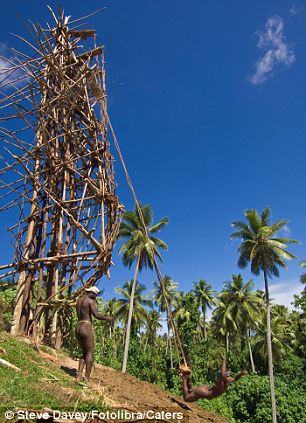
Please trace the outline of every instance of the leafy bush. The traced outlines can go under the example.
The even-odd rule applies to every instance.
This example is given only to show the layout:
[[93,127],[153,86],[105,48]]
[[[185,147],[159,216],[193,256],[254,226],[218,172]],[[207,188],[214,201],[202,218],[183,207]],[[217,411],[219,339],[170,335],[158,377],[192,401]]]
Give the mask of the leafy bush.
[[[219,398],[224,399],[224,403],[230,408],[234,421],[250,423],[268,423],[272,422],[269,380],[267,376],[250,375],[250,376],[243,378],[238,382],[232,385],[224,396]],[[278,423],[302,423],[304,420],[304,415],[303,406],[305,399],[301,391],[297,389],[295,385],[291,385],[276,377],[276,395]],[[209,408],[227,417],[229,416],[220,409],[218,402],[215,407]]]
[[3,330],[8,331],[11,325],[12,320],[13,316],[14,306],[14,302],[16,295],[16,289],[14,288],[8,288],[1,291],[0,292],[0,328],[1,332]]
[[287,354],[278,361],[275,362],[275,373],[280,376],[278,378],[292,385],[293,384],[300,388],[305,387],[306,386],[305,381],[305,365],[304,360],[296,355],[292,352],[288,350]]

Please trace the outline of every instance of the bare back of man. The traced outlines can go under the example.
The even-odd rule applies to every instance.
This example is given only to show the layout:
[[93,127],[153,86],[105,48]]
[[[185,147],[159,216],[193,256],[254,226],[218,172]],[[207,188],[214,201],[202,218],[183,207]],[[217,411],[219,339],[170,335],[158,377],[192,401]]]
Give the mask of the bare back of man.
[[243,371],[235,377],[231,377],[227,375],[226,362],[225,357],[222,355],[221,373],[220,378],[216,381],[215,385],[210,388],[206,385],[201,385],[197,387],[192,387],[191,373],[189,368],[182,367],[181,372],[183,380],[183,394],[185,402],[193,402],[199,399],[204,398],[210,400],[219,396],[223,394],[228,388],[229,384],[230,384],[238,380],[243,376],[247,374],[247,372]]
[[77,302],[76,306],[78,318],[78,323],[76,329],[76,336],[83,355],[80,357],[77,381],[81,381],[84,368],[86,364],[86,369],[84,381],[88,383],[92,369],[94,358],[94,334],[92,322],[92,316],[100,320],[105,320],[109,322],[113,322],[113,318],[101,315],[96,308],[96,298],[99,292],[98,288],[92,287],[96,289],[89,288],[84,296]]

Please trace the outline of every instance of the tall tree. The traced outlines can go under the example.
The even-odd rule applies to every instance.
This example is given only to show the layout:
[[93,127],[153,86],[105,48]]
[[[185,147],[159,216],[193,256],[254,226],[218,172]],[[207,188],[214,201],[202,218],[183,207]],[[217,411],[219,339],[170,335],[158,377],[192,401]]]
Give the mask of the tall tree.
[[305,330],[306,324],[306,288],[298,295],[294,295],[294,300],[293,304],[296,310],[292,313],[293,323],[297,341],[296,350],[297,355],[302,356],[306,361],[306,334]]
[[198,323],[200,319],[200,315],[197,304],[195,296],[193,290],[186,293],[179,291],[178,294],[173,315],[176,321],[178,330],[180,337],[183,341],[183,348],[185,349],[187,362],[191,360],[191,356],[190,356],[192,344],[193,344],[198,331]]
[[245,337],[248,346],[252,371],[255,372],[255,369],[252,351],[249,336],[249,330],[256,328],[255,323],[260,320],[261,312],[261,306],[263,305],[263,301],[252,288],[254,284],[252,280],[248,280],[245,284],[240,273],[239,275],[232,275],[232,279],[224,284],[224,290],[228,292],[229,296],[229,302],[228,306],[230,310],[232,320],[239,335]]
[[232,333],[236,331],[235,323],[233,317],[231,313],[231,308],[230,304],[231,304],[229,292],[223,289],[217,296],[217,306],[213,312],[213,319],[217,326],[219,331],[224,338],[225,343],[225,347],[227,354],[229,351],[229,337],[230,333]]
[[163,279],[163,284],[164,288],[163,290],[159,282],[154,282],[154,288],[155,286],[154,295],[155,303],[159,309],[162,313],[166,312],[167,326],[167,350],[169,344],[170,360],[170,365],[172,369],[173,367],[172,344],[171,337],[171,330],[169,318],[169,315],[167,311],[166,301],[167,301],[171,312],[173,306],[175,303],[177,296],[177,291],[178,283],[174,282],[169,275],[165,275]]
[[150,345],[154,345],[156,338],[158,330],[162,328],[162,324],[160,323],[161,319],[161,316],[158,311],[154,310],[151,311],[147,313],[146,322],[146,341],[144,349],[146,350],[147,344],[150,343],[152,344]]
[[188,307],[188,302],[186,299],[187,294],[183,291],[179,291],[176,298],[174,314],[175,319],[179,327],[183,324],[189,322],[191,322],[190,321],[192,317],[191,313]]
[[[122,368],[122,372],[126,371],[128,355],[129,345],[135,290],[138,274],[144,267],[148,267],[153,270],[153,261],[155,256],[162,260],[159,249],[169,250],[166,243],[153,235],[161,230],[168,222],[167,218],[163,217],[157,224],[153,225],[153,213],[150,205],[140,206],[141,211],[141,215],[137,207],[132,211],[127,211],[124,215],[120,227],[118,238],[123,238],[127,239],[118,252],[122,254],[122,260],[124,265],[131,267],[135,262],[135,268],[130,300],[130,304],[128,318],[126,327],[125,344]],[[142,214],[146,229],[143,225],[141,216]]]
[[[288,312],[284,306],[276,305],[271,306],[271,341],[272,345],[273,357],[279,359],[281,355],[283,355],[289,350],[291,350],[295,340],[295,336],[294,331],[292,327],[291,320]],[[259,322],[254,339],[254,350],[263,358],[267,356],[266,330],[265,329],[264,318],[261,323],[259,320]],[[265,318],[265,312],[264,315]]]
[[[105,314],[116,319],[118,308],[118,302],[115,297],[111,299],[106,301],[105,306]],[[109,326],[109,335],[111,339],[113,334],[114,328],[114,323],[110,325]]]
[[[131,332],[135,334],[139,330],[141,326],[145,324],[147,319],[147,312],[146,307],[152,307],[152,301],[148,295],[144,295],[144,292],[146,289],[145,285],[141,284],[137,281],[136,282],[135,288],[133,296],[133,310],[131,324]],[[131,299],[133,287],[133,279],[124,283],[123,287],[118,287],[114,290],[123,296],[117,300],[116,307],[115,317],[119,320],[121,320],[126,327],[128,321],[131,304]]]
[[266,308],[267,342],[269,375],[272,409],[272,422],[277,423],[273,367],[271,335],[271,324],[270,307],[268,278],[274,276],[279,277],[279,267],[287,268],[285,260],[295,258],[295,256],[287,251],[287,244],[298,243],[298,241],[288,238],[276,237],[277,233],[287,225],[288,221],[283,219],[279,220],[272,224],[270,222],[271,208],[265,208],[260,216],[256,209],[250,209],[245,212],[246,222],[240,221],[236,221],[231,224],[236,229],[231,238],[242,240],[238,250],[240,256],[238,262],[239,267],[244,268],[251,262],[251,272],[258,276],[262,270],[264,276]]
[[212,291],[212,286],[205,280],[200,279],[202,280],[198,281],[200,282],[194,283],[194,292],[197,299],[198,306],[200,307],[202,313],[203,321],[203,331],[204,339],[206,342],[207,338],[206,321],[206,317],[207,309],[212,309],[212,307],[216,305],[216,298],[215,300],[216,291]]

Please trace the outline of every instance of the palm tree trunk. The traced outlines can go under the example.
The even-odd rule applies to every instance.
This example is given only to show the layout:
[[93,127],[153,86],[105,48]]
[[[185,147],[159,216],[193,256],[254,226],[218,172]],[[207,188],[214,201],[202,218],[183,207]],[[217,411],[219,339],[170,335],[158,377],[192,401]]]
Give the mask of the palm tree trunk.
[[268,279],[266,271],[264,270],[265,291],[266,303],[267,325],[267,340],[268,362],[268,366],[270,385],[270,390],[272,410],[272,423],[277,423],[276,409],[275,388],[274,384],[273,363],[272,349],[271,330],[270,304],[269,295]]
[[206,312],[205,308],[202,309],[203,317],[203,326],[204,324],[203,328],[204,340],[207,341],[207,337],[206,324]]
[[[168,354],[169,340],[169,335],[167,332],[166,347],[166,357]],[[167,327],[169,327],[168,324],[168,317],[167,320]]]
[[170,329],[169,321],[169,317],[167,317],[168,334],[169,345],[170,357],[170,368],[173,369],[173,358],[172,343]]
[[124,353],[122,365],[122,372],[125,373],[126,371],[128,355],[129,345],[130,340],[131,324],[132,319],[134,302],[135,290],[136,286],[140,260],[140,256],[138,256],[136,264],[133,282],[130,300],[130,303],[128,317],[125,336],[125,340]]
[[230,333],[226,332],[225,338],[226,350],[227,355],[229,351],[229,334]]
[[251,366],[252,368],[252,372],[255,373],[256,371],[254,363],[252,350],[249,337],[249,335],[247,332],[246,336],[249,352]]
[[109,325],[109,339],[112,339],[112,325]]
[[144,347],[144,353],[146,351],[149,339],[149,337],[147,333],[145,344]]

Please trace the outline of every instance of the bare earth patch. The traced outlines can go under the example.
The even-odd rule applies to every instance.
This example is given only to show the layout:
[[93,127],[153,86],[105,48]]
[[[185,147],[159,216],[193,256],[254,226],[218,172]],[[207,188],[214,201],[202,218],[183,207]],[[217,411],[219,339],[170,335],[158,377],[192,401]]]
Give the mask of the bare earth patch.
[[[184,417],[183,421],[193,423],[204,423],[208,422],[221,423],[229,422],[223,418],[206,411],[196,404],[183,402],[183,399],[176,397],[154,385],[147,382],[141,381],[129,374],[123,374],[113,369],[96,364],[93,370],[90,384],[87,391],[91,391],[92,394],[101,396],[105,405],[111,408],[123,408],[135,412],[143,412],[147,410],[178,412],[183,413]],[[78,362],[68,357],[59,357],[60,365],[68,372],[72,375],[74,375],[78,366]]]

